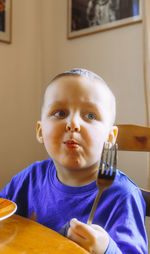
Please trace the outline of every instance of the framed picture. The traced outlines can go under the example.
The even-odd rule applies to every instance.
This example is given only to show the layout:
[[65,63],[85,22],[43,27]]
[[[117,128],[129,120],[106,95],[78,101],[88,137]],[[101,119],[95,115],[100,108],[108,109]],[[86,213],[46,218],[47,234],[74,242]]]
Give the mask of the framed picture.
[[142,20],[142,0],[68,0],[68,39],[72,39],[74,38],[108,30],[143,21]]
[[11,16],[12,8],[12,4],[11,0],[0,0],[0,42],[10,43],[11,41]]

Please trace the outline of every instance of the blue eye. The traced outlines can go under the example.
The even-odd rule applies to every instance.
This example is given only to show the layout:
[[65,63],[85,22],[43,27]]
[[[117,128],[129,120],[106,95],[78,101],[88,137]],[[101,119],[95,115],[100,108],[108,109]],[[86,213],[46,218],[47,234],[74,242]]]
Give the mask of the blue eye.
[[60,118],[64,118],[66,116],[66,112],[62,110],[60,110],[56,112],[55,111],[54,116]]
[[95,120],[96,118],[96,114],[94,113],[89,113],[84,116],[90,120]]

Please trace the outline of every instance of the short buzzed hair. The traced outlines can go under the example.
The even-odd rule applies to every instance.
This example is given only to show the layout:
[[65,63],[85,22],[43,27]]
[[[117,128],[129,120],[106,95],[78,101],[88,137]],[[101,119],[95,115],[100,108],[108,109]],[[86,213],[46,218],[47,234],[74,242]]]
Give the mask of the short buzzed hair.
[[103,79],[100,76],[93,72],[85,69],[79,68],[73,68],[73,69],[66,71],[57,75],[52,79],[50,83],[51,83],[57,79],[65,76],[72,76],[76,75],[79,76],[83,76],[87,78],[97,79],[104,82],[105,83]]
[[47,86],[44,93],[42,100],[41,109],[41,114],[42,116],[42,111],[44,103],[45,95],[48,88],[53,82],[60,78],[68,76],[80,76],[90,79],[95,79],[99,81],[104,85],[111,95],[113,100],[113,109],[112,107],[113,113],[112,111],[113,115],[113,122],[112,120],[113,124],[114,124],[116,113],[116,100],[114,95],[111,90],[106,83],[100,76],[93,72],[86,69],[78,68],[73,68],[73,69],[66,71],[55,76],[50,82]]

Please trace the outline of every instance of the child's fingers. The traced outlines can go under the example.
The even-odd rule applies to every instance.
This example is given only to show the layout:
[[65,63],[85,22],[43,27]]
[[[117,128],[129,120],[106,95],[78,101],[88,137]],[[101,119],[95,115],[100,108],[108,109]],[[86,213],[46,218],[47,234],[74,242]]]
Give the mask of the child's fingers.
[[100,226],[95,224],[91,224],[91,226],[93,229],[102,233],[107,232]]
[[68,238],[77,243],[83,243],[83,241],[86,241],[84,240],[86,239],[81,236],[77,234],[70,228],[69,227],[68,234]]
[[89,239],[92,243],[94,240],[94,229],[88,225],[79,221],[76,219],[72,219],[70,222],[70,226],[73,232],[80,236],[81,237],[85,239]]
[[101,227],[97,225],[88,225],[79,221],[75,219],[72,219],[70,222],[70,227],[68,233],[68,238],[69,238],[87,250],[91,252],[89,253],[94,253],[101,254],[105,252],[107,248],[109,242],[109,238],[107,232]]
[[86,239],[74,232],[71,228],[71,226],[68,231],[68,238],[73,241],[75,242],[82,247],[89,251],[90,249],[91,244],[89,243],[88,239]]

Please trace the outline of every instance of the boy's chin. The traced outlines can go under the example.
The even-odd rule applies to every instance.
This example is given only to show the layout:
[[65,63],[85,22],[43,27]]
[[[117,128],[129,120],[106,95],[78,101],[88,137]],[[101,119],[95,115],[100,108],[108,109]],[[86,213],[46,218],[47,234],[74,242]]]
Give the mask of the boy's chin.
[[97,163],[93,163],[91,166],[91,164],[89,165],[88,163],[79,161],[75,161],[74,163],[64,163],[59,165],[69,171],[78,171],[82,170],[83,171],[91,168],[91,170],[96,167]]
[[68,163],[64,164],[64,168],[68,169],[69,170],[80,170],[84,168],[84,167],[81,163],[77,163],[77,162],[73,164],[72,163]]
[[77,159],[76,160],[64,161],[64,160],[59,162],[59,164],[60,166],[69,170],[80,170],[84,168],[86,168],[86,164],[85,161],[84,161]]

